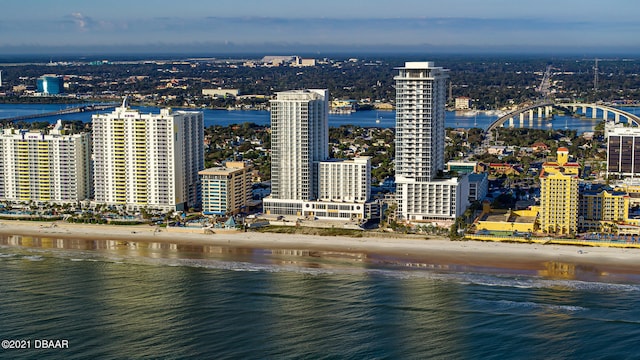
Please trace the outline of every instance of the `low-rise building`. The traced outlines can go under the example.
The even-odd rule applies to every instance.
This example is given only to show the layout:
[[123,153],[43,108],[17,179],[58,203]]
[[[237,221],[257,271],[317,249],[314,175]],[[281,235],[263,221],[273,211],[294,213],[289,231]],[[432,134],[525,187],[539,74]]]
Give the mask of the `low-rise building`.
[[478,166],[481,171],[488,172],[491,174],[503,175],[518,175],[522,173],[522,169],[519,164],[499,163],[492,163],[488,164],[481,164]]
[[470,109],[471,103],[471,98],[463,96],[455,98],[455,109],[458,110],[466,110]]
[[448,171],[452,172],[456,172],[460,174],[473,173],[478,172],[478,162],[454,161],[449,161],[446,165]]
[[292,65],[293,66],[303,67],[314,66],[316,65],[316,60],[313,58],[303,58],[296,56]]
[[226,89],[219,88],[215,89],[202,89],[202,95],[204,96],[219,97],[225,98],[230,96],[233,97],[237,97],[239,94],[239,89]]
[[536,142],[530,146],[532,148],[534,152],[544,152],[549,150],[549,146],[544,143],[540,142]]
[[538,207],[533,207],[521,210],[492,209],[489,201],[484,201],[482,205],[482,212],[478,218],[474,223],[476,234],[485,235],[495,235],[510,236],[520,234],[530,234],[536,231],[536,221],[539,211]]

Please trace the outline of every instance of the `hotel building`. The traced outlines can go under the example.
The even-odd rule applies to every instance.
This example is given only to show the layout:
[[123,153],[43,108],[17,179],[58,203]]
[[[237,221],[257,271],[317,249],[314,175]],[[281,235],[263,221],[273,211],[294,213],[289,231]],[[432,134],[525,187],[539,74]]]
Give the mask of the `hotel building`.
[[613,224],[626,223],[629,217],[629,210],[630,196],[627,192],[615,191],[603,185],[591,184],[587,184],[584,190],[580,191],[579,200],[578,225],[579,231],[583,232],[612,230]]
[[396,182],[396,196],[398,207],[398,220],[410,222],[433,222],[447,224],[463,213],[468,206],[469,185],[467,176],[453,177],[443,176],[444,164],[446,85],[448,70],[434,66],[434,62],[407,62],[404,67],[398,68],[399,74],[394,78],[396,86],[396,156],[395,160]]
[[92,195],[91,142],[90,133],[70,134],[66,135],[60,119],[54,127],[48,134],[37,132],[29,132],[25,130],[8,129],[2,130],[0,138],[0,199],[12,201],[28,201],[62,203],[74,203],[81,200],[89,199]]
[[243,162],[226,162],[224,167],[218,167],[206,169],[199,172],[202,184],[202,212],[206,215],[233,215],[239,213],[249,206],[252,196],[252,168]]
[[547,233],[566,234],[577,233],[579,202],[578,180],[579,170],[579,164],[568,162],[568,148],[560,147],[557,151],[557,162],[544,162],[540,176],[541,190],[540,210],[539,217],[541,230]]
[[328,90],[296,90],[277,93],[276,99],[271,101],[271,195],[263,199],[263,208],[266,215],[290,215],[307,218],[363,220],[373,216],[379,216],[379,208],[369,203],[371,184],[371,167],[369,158],[364,157],[351,160],[343,160],[329,159],[328,142]]
[[97,114],[92,116],[93,130],[94,182],[95,202],[99,204],[118,205],[133,210],[144,208],[166,211],[175,210],[186,210],[190,207],[199,207],[201,202],[201,190],[198,172],[204,169],[204,128],[202,112],[173,111],[169,109],[162,109],[160,114],[143,114],[127,107],[126,100],[110,114]]

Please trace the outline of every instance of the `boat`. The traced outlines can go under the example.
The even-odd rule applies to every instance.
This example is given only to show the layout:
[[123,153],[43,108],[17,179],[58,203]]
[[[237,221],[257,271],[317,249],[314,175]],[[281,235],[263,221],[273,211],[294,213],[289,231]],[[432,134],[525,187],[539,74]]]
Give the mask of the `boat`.
[[470,117],[477,116],[477,114],[478,112],[474,110],[470,110],[468,111],[462,112],[458,111],[457,110],[456,115],[463,117]]
[[329,112],[331,114],[337,114],[346,115],[351,114],[355,111],[351,108],[332,108],[334,109],[330,109]]

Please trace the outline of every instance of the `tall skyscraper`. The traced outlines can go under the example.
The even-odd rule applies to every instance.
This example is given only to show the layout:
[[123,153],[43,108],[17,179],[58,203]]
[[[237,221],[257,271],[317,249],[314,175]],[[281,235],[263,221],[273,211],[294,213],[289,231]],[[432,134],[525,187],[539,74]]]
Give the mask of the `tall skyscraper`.
[[276,199],[305,200],[313,200],[317,198],[318,180],[318,162],[328,159],[328,90],[311,89],[313,90],[296,90],[277,93],[276,99],[271,101],[271,137],[272,187],[271,198]]
[[440,67],[434,67],[433,62],[407,62],[404,67],[399,68],[399,75],[394,78],[396,85],[396,179],[409,179],[422,182],[433,180],[439,172],[444,169],[445,114],[446,96],[446,81],[448,77],[448,71]]
[[328,90],[311,89],[280,92],[271,103],[271,195],[263,199],[264,213],[272,215],[293,215],[306,218],[320,218],[342,220],[363,220],[370,216],[377,216],[378,208],[368,203],[370,195],[370,162],[368,158],[346,161],[329,160],[328,115]]
[[90,198],[92,194],[91,147],[91,138],[89,133],[65,134],[61,120],[58,121],[54,128],[47,134],[39,132],[13,129],[3,129],[0,138],[0,199],[14,201],[28,201],[62,203],[72,203]]
[[110,114],[97,114],[92,116],[93,127],[95,202],[111,205],[122,205],[129,209],[185,210],[189,207],[198,207],[201,202],[201,190],[198,172],[204,169],[204,128],[202,112],[173,111],[169,109],[162,109],[160,114],[143,114],[127,107],[125,99],[123,105]]
[[396,195],[399,219],[410,222],[447,221],[453,220],[463,212],[468,204],[468,180],[466,176],[455,178],[443,176],[444,164],[445,130],[446,83],[448,76],[448,70],[434,66],[434,62],[407,62],[404,67],[398,68],[399,74],[394,78],[396,85],[396,145],[395,149]]

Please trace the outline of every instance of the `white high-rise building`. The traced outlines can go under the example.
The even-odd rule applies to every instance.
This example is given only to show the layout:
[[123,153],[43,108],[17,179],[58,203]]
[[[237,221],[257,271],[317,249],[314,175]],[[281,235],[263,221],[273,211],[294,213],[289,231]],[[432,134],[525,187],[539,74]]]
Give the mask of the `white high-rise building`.
[[276,93],[276,99],[270,101],[271,111],[271,195],[263,201],[264,210],[268,213],[288,215],[301,214],[302,207],[301,202],[317,199],[319,162],[328,159],[328,89],[312,89],[310,90],[295,90]]
[[185,210],[189,207],[198,207],[201,202],[201,190],[198,172],[204,169],[204,128],[202,112],[173,111],[169,109],[162,109],[160,114],[143,114],[127,107],[126,100],[110,114],[97,114],[92,116],[93,125],[95,202],[99,204],[118,205],[131,209]]
[[271,155],[272,171],[271,175],[272,187],[271,197],[275,199],[310,200],[317,199],[318,163],[329,158],[328,147],[328,90],[310,89],[312,90],[295,90],[277,93],[275,100],[271,100]]
[[276,99],[271,101],[271,195],[263,199],[263,207],[265,214],[276,215],[293,215],[299,217],[344,220],[363,220],[372,216],[378,216],[379,209],[373,204],[369,204],[371,171],[370,160],[365,157],[358,159],[342,161],[329,158],[328,115],[328,90],[294,90],[278,93]]
[[396,179],[409,179],[422,182],[433,180],[440,171],[444,170],[445,126],[446,82],[448,75],[448,71],[440,67],[434,67],[433,62],[407,62],[404,67],[399,68],[399,75],[394,78],[396,85],[396,152],[395,165]]
[[72,203],[90,198],[92,194],[91,143],[90,133],[70,134],[64,134],[62,123],[59,119],[54,128],[47,134],[39,132],[29,132],[25,130],[7,129],[2,130],[0,137],[0,199],[14,201],[28,201],[61,203]]
[[435,67],[433,62],[407,62],[404,67],[398,68],[399,74],[394,78],[396,85],[396,146],[395,150],[396,198],[398,205],[398,219],[412,222],[440,222],[453,220],[463,212],[468,205],[468,181],[465,176],[459,178],[449,178],[443,175],[444,166],[446,83],[449,71],[440,67]]

